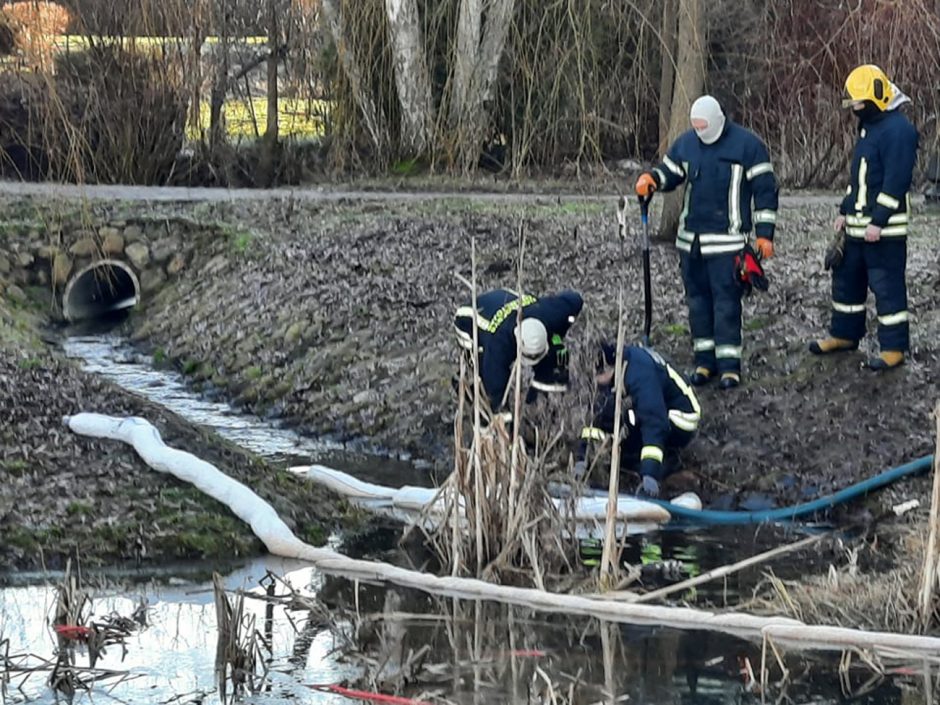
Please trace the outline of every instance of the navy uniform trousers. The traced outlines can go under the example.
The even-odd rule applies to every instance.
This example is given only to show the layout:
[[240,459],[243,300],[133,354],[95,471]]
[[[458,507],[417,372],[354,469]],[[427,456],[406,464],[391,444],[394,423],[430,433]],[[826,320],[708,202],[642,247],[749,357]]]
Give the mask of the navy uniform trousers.
[[846,238],[843,260],[833,273],[832,286],[832,317],[830,333],[834,337],[856,341],[864,337],[866,330],[866,300],[869,287],[875,295],[878,320],[878,334],[881,350],[906,352],[909,348],[909,328],[905,274],[906,262],[906,238],[883,237],[878,242],[870,243],[858,238]]
[[742,350],[741,320],[742,316],[742,293],[734,263],[735,254],[720,254],[703,257],[697,238],[690,253],[680,252],[680,262],[689,313],[689,320],[693,343],[695,365],[714,371],[740,373]]

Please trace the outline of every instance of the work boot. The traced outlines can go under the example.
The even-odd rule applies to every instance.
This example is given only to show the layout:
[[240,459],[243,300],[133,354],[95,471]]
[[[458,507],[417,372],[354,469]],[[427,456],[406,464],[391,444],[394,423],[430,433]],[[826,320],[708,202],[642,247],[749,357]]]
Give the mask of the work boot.
[[739,386],[741,381],[740,374],[733,372],[723,372],[719,382],[719,389],[726,390],[734,388]]
[[710,382],[714,375],[713,370],[703,366],[701,366],[696,368],[690,377],[691,383],[695,386],[703,386],[709,382]]
[[905,354],[901,351],[891,351],[882,351],[879,356],[870,358],[867,363],[867,367],[874,371],[885,371],[899,366],[903,364],[905,360]]
[[859,343],[857,340],[853,340],[834,337],[830,337],[820,340],[811,342],[808,347],[809,351],[813,354],[818,355],[826,355],[839,352],[845,352],[857,350]]

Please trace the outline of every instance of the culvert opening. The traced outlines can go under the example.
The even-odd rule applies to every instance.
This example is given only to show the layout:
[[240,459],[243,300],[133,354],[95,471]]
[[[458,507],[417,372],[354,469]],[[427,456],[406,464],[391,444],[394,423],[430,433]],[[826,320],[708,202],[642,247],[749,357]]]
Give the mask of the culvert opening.
[[116,260],[101,260],[87,266],[76,273],[67,284],[63,296],[63,312],[66,319],[71,322],[108,317],[117,313],[134,307],[140,301],[140,286],[136,275],[127,264]]

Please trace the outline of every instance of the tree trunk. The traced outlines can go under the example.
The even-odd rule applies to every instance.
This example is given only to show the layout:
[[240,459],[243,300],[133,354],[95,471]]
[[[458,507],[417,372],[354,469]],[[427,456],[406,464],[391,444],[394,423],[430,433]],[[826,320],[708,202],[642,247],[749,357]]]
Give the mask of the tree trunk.
[[[457,38],[457,49],[459,56],[455,58],[455,71],[451,97],[451,114],[455,137],[458,163],[464,171],[470,171],[476,165],[484,139],[494,93],[499,65],[504,50],[515,8],[515,0],[489,0],[484,23],[482,3],[478,0],[461,0]],[[459,74],[456,68],[462,61],[465,65]],[[464,73],[471,65],[473,70]]]
[[669,129],[669,112],[672,100],[677,59],[676,54],[678,46],[677,27],[678,0],[663,0],[663,8],[661,32],[662,41],[661,50],[661,68],[659,102],[659,154],[664,153],[668,149]]
[[267,61],[267,104],[266,127],[263,140],[263,152],[259,172],[264,186],[271,186],[275,180],[279,132],[278,113],[279,94],[278,89],[278,67],[280,55],[279,46],[279,29],[278,25],[279,5],[278,0],[268,0],[268,34],[270,55]]
[[388,135],[385,124],[385,117],[377,106],[362,77],[362,72],[347,33],[343,16],[339,9],[337,0],[322,0],[321,9],[332,36],[339,60],[347,79],[371,140],[380,158],[388,153]]
[[460,2],[454,61],[453,87],[450,105],[450,125],[455,126],[460,125],[462,113],[467,103],[469,86],[479,57],[483,6],[482,0],[464,0]]
[[210,93],[209,142],[211,155],[216,155],[218,150],[225,140],[225,133],[223,121],[223,108],[228,86],[229,59],[230,49],[229,22],[230,18],[226,8],[226,0],[219,0],[214,4],[216,24],[216,29],[219,39],[217,47],[216,68]]
[[392,51],[394,59],[395,79],[401,113],[401,148],[412,157],[425,153],[431,143],[430,134],[431,127],[434,123],[430,79],[416,0],[385,0]]
[[[678,0],[678,51],[676,76],[672,98],[667,142],[671,144],[679,135],[690,128],[689,114],[692,102],[702,93],[704,85],[706,56],[704,17],[704,0]],[[684,189],[678,189],[664,197],[658,240],[671,240],[675,238],[684,198]]]

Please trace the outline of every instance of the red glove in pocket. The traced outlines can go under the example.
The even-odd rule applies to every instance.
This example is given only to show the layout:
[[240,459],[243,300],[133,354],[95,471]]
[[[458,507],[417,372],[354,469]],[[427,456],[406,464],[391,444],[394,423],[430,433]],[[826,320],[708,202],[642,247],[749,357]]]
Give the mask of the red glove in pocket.
[[743,289],[745,295],[749,295],[754,288],[764,292],[769,289],[769,283],[763,269],[759,255],[754,251],[750,245],[746,245],[740,254],[735,256],[735,268],[739,284]]

